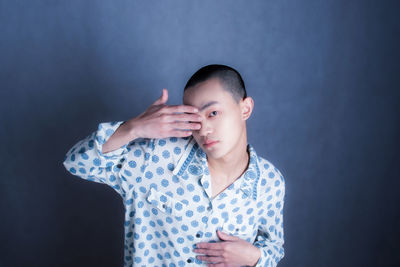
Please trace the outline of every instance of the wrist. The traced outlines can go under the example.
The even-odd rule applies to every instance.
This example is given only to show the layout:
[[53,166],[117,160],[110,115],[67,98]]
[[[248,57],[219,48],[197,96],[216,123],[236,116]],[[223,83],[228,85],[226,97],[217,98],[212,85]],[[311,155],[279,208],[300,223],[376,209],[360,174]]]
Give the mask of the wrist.
[[134,140],[140,138],[140,133],[138,131],[137,121],[133,119],[126,121],[124,124],[128,133],[130,140]]
[[252,257],[253,256],[251,261],[249,262],[249,266],[254,266],[252,267],[256,266],[261,256],[261,250],[257,247],[253,245],[253,249],[254,253],[252,253]]

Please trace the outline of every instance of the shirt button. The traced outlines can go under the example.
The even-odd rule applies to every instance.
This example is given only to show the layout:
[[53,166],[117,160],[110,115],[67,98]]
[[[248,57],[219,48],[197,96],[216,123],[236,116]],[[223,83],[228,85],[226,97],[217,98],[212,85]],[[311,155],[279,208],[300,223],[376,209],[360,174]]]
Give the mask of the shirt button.
[[187,260],[188,263],[191,263],[192,261],[191,257],[190,259],[189,257]]
[[165,209],[166,208],[166,204],[164,204],[161,206]]
[[207,209],[209,212],[212,208],[210,204],[207,208]]
[[198,238],[202,237],[202,232],[198,232],[196,235],[197,239]]

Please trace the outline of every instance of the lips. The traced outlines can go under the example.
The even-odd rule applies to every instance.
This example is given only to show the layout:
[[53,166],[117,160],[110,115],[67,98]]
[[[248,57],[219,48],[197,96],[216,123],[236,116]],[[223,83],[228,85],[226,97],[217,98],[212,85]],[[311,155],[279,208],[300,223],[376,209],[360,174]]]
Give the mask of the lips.
[[217,143],[219,141],[213,140],[207,140],[202,144],[206,147],[210,147]]
[[216,140],[212,140],[208,139],[209,140],[206,140],[202,143],[205,145],[215,142],[216,142]]

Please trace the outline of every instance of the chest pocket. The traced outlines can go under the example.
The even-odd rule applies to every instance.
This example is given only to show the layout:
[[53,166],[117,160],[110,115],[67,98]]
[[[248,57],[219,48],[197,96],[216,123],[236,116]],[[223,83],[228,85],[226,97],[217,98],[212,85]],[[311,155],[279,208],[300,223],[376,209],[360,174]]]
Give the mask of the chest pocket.
[[235,225],[231,224],[228,222],[229,223],[224,223],[222,227],[222,231],[230,235],[238,237],[245,240],[249,242],[253,241],[257,232],[257,231],[253,230],[255,229],[253,225],[246,225],[248,224],[242,225]]
[[153,188],[150,188],[149,192],[146,198],[147,202],[154,206],[155,207],[162,212],[169,215],[175,216],[178,220],[181,219],[184,214],[185,210],[186,210],[187,204],[183,203],[183,202],[176,200],[169,196],[163,193],[158,191],[152,187]]
[[222,227],[222,231],[226,233],[240,238],[245,240],[249,242],[253,242],[257,234],[257,224],[255,204],[252,200],[247,203],[247,206],[245,202],[239,204],[240,208],[239,212],[235,212],[235,207],[231,212],[228,212],[229,216],[227,220],[223,223]]

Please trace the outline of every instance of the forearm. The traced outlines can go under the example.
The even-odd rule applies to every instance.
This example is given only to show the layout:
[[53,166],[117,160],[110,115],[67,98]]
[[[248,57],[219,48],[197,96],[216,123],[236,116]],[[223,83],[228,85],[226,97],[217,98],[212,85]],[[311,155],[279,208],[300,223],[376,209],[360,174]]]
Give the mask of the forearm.
[[73,147],[69,149],[64,158],[64,162],[63,163],[66,169],[73,174],[81,177],[87,179],[106,177],[105,168],[117,165],[120,159],[127,151],[126,147],[122,147],[107,154],[101,154],[102,146],[115,131],[122,125],[123,121],[118,121],[116,122],[104,122],[99,124],[97,131],[91,133],[90,135],[76,143]]
[[137,136],[136,132],[133,126],[134,122],[133,123],[132,119],[121,124],[109,139],[103,144],[101,153],[102,152],[104,154],[119,148],[133,140],[134,140],[140,137],[138,136]]
[[[73,147],[69,149],[64,158],[63,165],[70,173],[79,177],[87,180],[106,184],[110,186],[124,198],[127,191],[131,189],[130,185],[122,175],[120,175],[120,171],[124,169],[126,154],[132,149],[136,150],[139,149],[143,151],[142,155],[152,152],[152,148],[145,144],[141,145],[140,142],[132,142],[120,146],[119,148],[105,154],[102,153],[102,147],[108,140],[119,128],[122,129],[123,121],[115,121],[113,122],[103,122],[98,125],[97,131],[92,132],[90,135],[76,143]],[[134,158],[138,166],[142,166],[146,157],[143,156]],[[132,167],[129,171],[133,172]],[[137,173],[141,170],[136,169]]]

